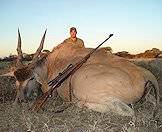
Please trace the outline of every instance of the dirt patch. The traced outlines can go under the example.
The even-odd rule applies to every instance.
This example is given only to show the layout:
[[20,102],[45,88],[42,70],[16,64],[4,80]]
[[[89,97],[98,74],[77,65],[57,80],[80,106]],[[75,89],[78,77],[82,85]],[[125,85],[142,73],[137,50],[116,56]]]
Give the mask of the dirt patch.
[[[137,131],[147,131],[151,132],[156,131],[162,127],[162,116],[160,115],[155,118],[153,116],[154,111],[155,107],[154,102],[152,102],[152,95],[146,99],[146,103],[139,108],[134,110],[136,115],[129,117],[116,115],[112,113],[107,113],[103,114],[101,113],[95,112],[86,108],[80,108],[76,106],[67,102],[63,102],[63,100],[58,96],[55,98],[51,98],[43,109],[37,113],[30,111],[29,109],[31,106],[32,102],[24,103],[16,106],[12,105],[15,98],[15,82],[14,78],[8,77],[0,77],[0,117],[0,131],[5,132],[17,132],[22,131],[35,132],[39,131],[44,132],[84,132],[105,132],[110,131],[108,132],[132,131],[130,132]],[[61,110],[66,108],[64,111],[57,113],[56,112]]]

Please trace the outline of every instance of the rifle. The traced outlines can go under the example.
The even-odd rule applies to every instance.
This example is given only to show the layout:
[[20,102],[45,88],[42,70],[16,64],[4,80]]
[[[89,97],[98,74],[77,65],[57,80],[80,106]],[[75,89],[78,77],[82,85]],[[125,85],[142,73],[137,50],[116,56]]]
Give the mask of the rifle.
[[38,98],[33,104],[31,108],[31,110],[37,111],[36,112],[40,110],[41,107],[43,107],[48,98],[51,96],[53,91],[60,86],[61,86],[62,83],[71,75],[77,70],[89,59],[91,54],[92,54],[104,43],[111,37],[114,35],[112,34],[110,34],[108,38],[105,40],[99,45],[89,53],[83,58],[75,64],[74,65],[72,64],[68,65],[68,66],[62,73],[58,73],[60,74],[55,78],[47,83],[49,84],[47,85],[51,86],[51,88],[41,96],[39,97]]

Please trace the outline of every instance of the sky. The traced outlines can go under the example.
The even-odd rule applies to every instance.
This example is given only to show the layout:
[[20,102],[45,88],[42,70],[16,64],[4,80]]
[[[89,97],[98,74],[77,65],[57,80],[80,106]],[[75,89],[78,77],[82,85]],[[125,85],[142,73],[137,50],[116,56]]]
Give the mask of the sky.
[[44,49],[51,50],[65,39],[69,37],[69,28],[73,26],[77,28],[78,32],[77,36],[85,41],[85,47],[95,47],[98,45],[108,37],[110,33],[113,33],[114,35],[110,40],[103,45],[103,47],[110,46],[113,50],[113,52],[123,51],[127,51],[132,54],[137,53],[143,52],[148,49],[154,48],[158,48],[162,51],[162,0],[56,0],[0,0],[0,56],[6,56],[10,54],[16,54],[17,38],[18,37],[17,33],[18,27],[20,30],[22,41],[22,48],[23,52],[28,53],[34,53],[39,45],[40,41],[45,29],[47,29],[46,40],[45,39]]

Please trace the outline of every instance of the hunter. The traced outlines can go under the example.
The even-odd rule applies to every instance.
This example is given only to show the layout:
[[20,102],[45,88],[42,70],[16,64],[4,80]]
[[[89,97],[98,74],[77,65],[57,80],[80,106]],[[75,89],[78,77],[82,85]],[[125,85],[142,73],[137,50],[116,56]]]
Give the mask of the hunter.
[[71,27],[70,30],[70,37],[64,40],[63,43],[72,43],[78,47],[78,46],[82,48],[86,47],[84,45],[84,41],[81,39],[76,37],[77,33],[77,29],[75,27]]

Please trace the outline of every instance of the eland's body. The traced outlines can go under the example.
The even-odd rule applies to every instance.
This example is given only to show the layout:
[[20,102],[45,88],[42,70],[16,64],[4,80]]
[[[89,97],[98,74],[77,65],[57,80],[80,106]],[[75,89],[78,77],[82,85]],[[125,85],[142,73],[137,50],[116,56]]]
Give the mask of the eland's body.
[[[65,100],[69,100],[72,95],[72,100],[78,100],[78,105],[82,107],[82,106],[86,106],[92,109],[97,111],[104,112],[111,110],[123,114],[132,114],[131,109],[125,104],[130,104],[135,102],[139,100],[142,96],[144,92],[145,88],[145,84],[148,80],[152,80],[153,84],[158,88],[157,82],[154,76],[150,72],[139,67],[125,59],[114,55],[112,53],[108,52],[103,48],[96,51],[81,68],[77,71],[60,86],[57,90],[58,94]],[[70,64],[74,64],[90,52],[93,49],[81,48],[76,46],[71,43],[63,43],[56,47],[47,57],[46,65],[47,69],[48,78],[46,78],[47,82],[54,78],[61,72]],[[39,76],[47,74],[42,72]],[[47,86],[47,90],[51,87]]]

